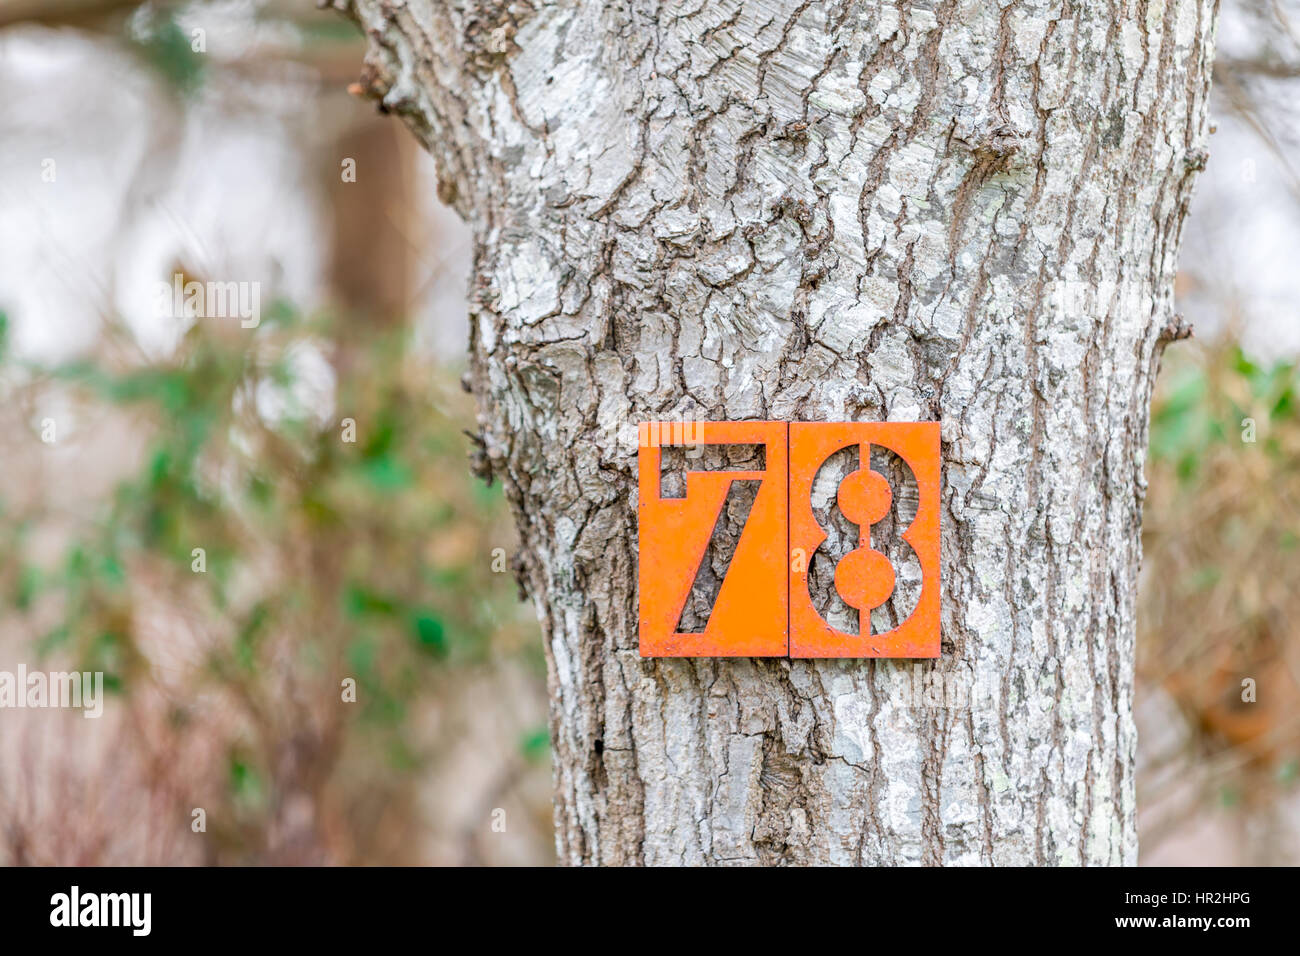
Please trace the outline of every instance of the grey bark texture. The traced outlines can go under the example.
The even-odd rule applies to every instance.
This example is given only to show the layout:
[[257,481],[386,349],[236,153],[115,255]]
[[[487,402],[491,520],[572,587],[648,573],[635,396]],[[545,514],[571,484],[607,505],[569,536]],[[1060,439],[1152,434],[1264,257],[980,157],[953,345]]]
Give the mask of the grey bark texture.
[[[480,409],[481,470],[503,481],[522,535],[520,575],[542,621],[549,671],[558,856],[562,862],[616,864],[1133,864],[1136,859],[1133,698],[1135,612],[1149,399],[1164,344],[1184,333],[1172,309],[1172,276],[1193,180],[1205,161],[1206,113],[1217,0],[940,2],[332,0],[364,27],[369,41],[362,86],[402,118],[439,161],[441,195],[474,226],[470,381]],[[638,656],[635,422],[673,419],[943,422],[943,656],[937,661],[641,660]]]

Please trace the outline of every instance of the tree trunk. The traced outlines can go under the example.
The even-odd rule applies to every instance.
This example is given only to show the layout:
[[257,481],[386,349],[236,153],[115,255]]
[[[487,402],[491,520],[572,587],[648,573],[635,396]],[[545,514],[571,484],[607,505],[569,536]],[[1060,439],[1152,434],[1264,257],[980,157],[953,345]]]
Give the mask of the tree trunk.
[[[475,228],[470,375],[484,442],[480,468],[503,481],[522,533],[521,578],[540,613],[549,668],[558,855],[564,863],[1134,864],[1136,857],[1133,700],[1134,616],[1149,399],[1164,343],[1183,333],[1171,305],[1177,246],[1196,170],[1202,168],[1216,0],[1091,4],[1034,1],[1017,3],[656,2],[339,0],[370,37],[362,85],[403,118],[440,163],[440,192]],[[639,658],[638,651],[635,422],[674,419],[942,422],[942,656],[936,661]]]

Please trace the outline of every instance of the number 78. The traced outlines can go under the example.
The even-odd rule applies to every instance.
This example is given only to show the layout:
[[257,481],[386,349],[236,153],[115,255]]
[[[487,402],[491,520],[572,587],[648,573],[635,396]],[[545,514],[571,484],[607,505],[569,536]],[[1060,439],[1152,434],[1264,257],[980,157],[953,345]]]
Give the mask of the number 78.
[[[715,657],[740,656],[934,658],[940,653],[940,427],[938,423],[793,423],[760,421],[744,422],[642,423],[638,432],[639,631],[641,656]],[[897,455],[917,479],[917,514],[900,536],[915,554],[921,570],[920,596],[913,614],[891,631],[872,634],[871,611],[891,599],[897,574],[888,557],[872,547],[871,527],[890,513],[893,493],[886,478],[871,469],[871,446],[882,446]],[[844,517],[860,527],[859,544],[835,566],[834,586],[842,599],[859,613],[859,633],[849,634],[830,625],[814,606],[809,590],[809,567],[829,535],[814,515],[811,484],[830,455],[857,445],[859,467],[840,483],[836,501]],[[683,611],[729,499],[745,484],[758,486],[702,631],[679,631]],[[684,446],[695,451],[710,445],[750,445],[763,450],[756,463],[729,470],[686,470],[684,496],[674,498],[662,493],[662,447]]]

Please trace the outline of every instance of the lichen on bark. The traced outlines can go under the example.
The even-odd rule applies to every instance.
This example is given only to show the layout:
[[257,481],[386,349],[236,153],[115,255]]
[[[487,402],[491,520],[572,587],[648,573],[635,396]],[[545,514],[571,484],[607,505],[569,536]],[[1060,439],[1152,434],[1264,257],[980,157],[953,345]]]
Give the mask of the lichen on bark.
[[[1203,164],[1216,0],[1089,4],[1056,1],[891,3],[415,0],[333,0],[362,25],[370,42],[362,82],[387,110],[400,114],[439,162],[441,194],[474,226],[470,382],[478,400],[483,469],[503,481],[521,530],[523,578],[541,621],[549,669],[558,856],[564,863],[1111,864],[1135,862],[1133,683],[1134,614],[1149,396],[1162,349],[1176,327],[1171,294],[1178,242],[1195,173]],[[640,660],[637,652],[635,422],[676,418],[943,422],[943,656],[937,661]]]

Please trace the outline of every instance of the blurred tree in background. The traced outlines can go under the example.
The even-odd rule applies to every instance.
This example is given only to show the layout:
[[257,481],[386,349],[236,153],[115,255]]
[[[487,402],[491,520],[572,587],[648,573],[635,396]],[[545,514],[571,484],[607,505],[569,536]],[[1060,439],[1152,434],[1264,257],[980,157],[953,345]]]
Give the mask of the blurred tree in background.
[[[441,251],[417,232],[420,188],[403,131],[345,92],[361,53],[356,27],[293,2],[222,3],[3,0],[0,19],[55,49],[74,27],[134,79],[151,78],[149,163],[134,168],[120,214],[126,220],[152,202],[181,237],[185,263],[231,270],[223,233],[197,235],[193,195],[158,196],[159,184],[198,182],[182,146],[187,136],[264,135],[277,97],[294,96],[307,187],[323,210],[319,244],[322,313],[275,304],[254,331],[226,319],[199,318],[172,351],[142,343],[105,293],[100,343],[77,362],[36,364],[16,358],[5,319],[0,362],[9,467],[0,488],[0,589],[8,603],[0,649],[35,667],[103,670],[113,696],[103,721],[22,720],[8,713],[0,759],[0,863],[394,863],[547,862],[552,852],[544,668],[532,611],[519,601],[510,563],[515,537],[499,492],[470,477],[464,428],[474,415],[455,364],[440,360],[414,315]],[[274,174],[293,185],[295,172],[258,167],[277,155],[270,149],[224,169],[228,189]],[[69,131],[75,161],[107,149],[92,125]],[[267,249],[262,301],[279,293],[282,248]],[[13,322],[40,323],[55,317],[26,311]],[[45,420],[55,421],[57,441],[41,441]],[[260,209],[264,231],[284,209]],[[342,157],[352,161],[353,176],[340,178]],[[69,281],[94,286],[80,267]]]

